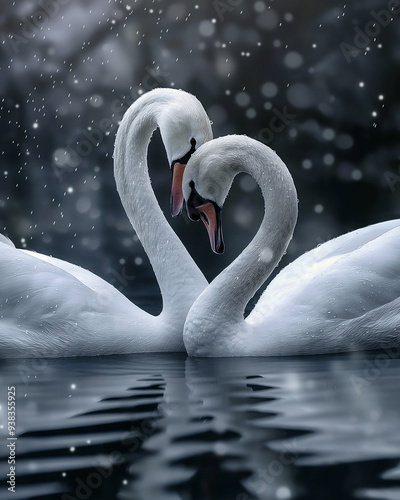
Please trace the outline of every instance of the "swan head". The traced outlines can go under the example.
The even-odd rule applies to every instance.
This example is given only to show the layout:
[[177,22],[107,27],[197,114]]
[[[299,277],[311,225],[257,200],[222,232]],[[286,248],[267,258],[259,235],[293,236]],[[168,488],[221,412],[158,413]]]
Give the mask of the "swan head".
[[268,198],[268,205],[265,209],[263,224],[268,220],[275,221],[279,217],[283,228],[287,227],[287,233],[292,235],[297,216],[297,195],[293,180],[285,164],[273,150],[260,142],[243,135],[227,135],[210,141],[201,146],[192,156],[188,163],[182,178],[182,190],[190,219],[203,221],[209,234],[212,249],[216,253],[222,253],[224,249],[221,224],[221,210],[233,181],[234,177],[241,172],[245,172],[251,175],[260,187],[265,203]]
[[158,122],[163,142],[166,150],[168,161],[171,167],[172,178],[171,195],[171,213],[173,217],[177,216],[181,213],[183,204],[182,183],[182,176],[187,163],[193,153],[202,145],[213,138],[212,134],[211,123],[202,105],[198,99],[192,95],[181,91],[174,91],[179,93],[179,99],[170,101],[168,106],[160,114]]
[[187,211],[190,219],[196,221],[201,219],[205,225],[209,235],[211,247],[214,252],[220,254],[224,251],[221,217],[222,207],[227,196],[235,175],[242,170],[237,152],[239,147],[244,155],[248,146],[247,139],[242,145],[242,136],[235,136],[231,135],[213,140],[201,146],[190,159],[183,175],[182,184],[183,195],[186,201]]

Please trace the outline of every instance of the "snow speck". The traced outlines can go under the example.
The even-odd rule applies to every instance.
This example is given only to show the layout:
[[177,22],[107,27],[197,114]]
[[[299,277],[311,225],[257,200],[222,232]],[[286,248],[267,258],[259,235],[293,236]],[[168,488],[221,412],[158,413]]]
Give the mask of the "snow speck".
[[256,1],[254,5],[254,10],[259,13],[264,11],[266,7],[264,2],[262,1]]
[[211,21],[205,20],[199,24],[199,31],[202,36],[209,37],[213,35],[215,31],[215,27],[213,23]]
[[290,69],[296,69],[300,67],[303,63],[303,57],[298,53],[293,51],[288,53],[287,53],[284,58],[284,65]]
[[323,163],[328,166],[334,165],[333,164],[335,160],[334,156],[330,153],[328,153],[324,155],[323,159]]
[[255,180],[249,175],[244,175],[240,178],[239,183],[239,185],[241,189],[245,192],[251,192],[255,191],[258,185],[257,184]]
[[353,138],[350,135],[346,134],[341,134],[336,137],[335,142],[336,146],[340,149],[345,150],[349,149],[353,146],[354,142]]
[[250,97],[248,93],[246,92],[240,92],[235,96],[235,100],[236,104],[242,107],[247,106],[250,102]]
[[310,86],[302,83],[295,83],[288,88],[287,92],[287,96],[290,103],[295,106],[299,108],[308,108],[314,105],[316,101],[316,97],[315,93]]
[[319,214],[323,212],[324,208],[323,205],[319,204],[316,204],[314,207],[314,209],[315,213]]
[[323,130],[322,135],[323,138],[328,141],[332,140],[335,136],[335,132],[333,129],[329,128]]
[[257,18],[256,24],[261,28],[267,31],[271,31],[275,29],[278,25],[279,20],[278,15],[273,9],[267,9],[260,13],[260,14]]
[[272,250],[269,248],[264,248],[260,253],[259,258],[262,262],[267,263],[271,262],[273,258],[274,255]]
[[276,84],[272,82],[266,82],[262,85],[261,90],[261,92],[265,97],[270,98],[274,97],[278,92],[278,88]]
[[86,213],[90,210],[91,206],[91,202],[89,197],[85,196],[83,196],[79,198],[76,203],[76,208],[79,213]]
[[101,107],[103,105],[104,101],[101,95],[96,94],[92,96],[91,95],[89,102],[91,106],[97,108],[97,107]]
[[276,491],[276,498],[279,500],[288,500],[292,497],[291,490],[286,486],[280,486]]

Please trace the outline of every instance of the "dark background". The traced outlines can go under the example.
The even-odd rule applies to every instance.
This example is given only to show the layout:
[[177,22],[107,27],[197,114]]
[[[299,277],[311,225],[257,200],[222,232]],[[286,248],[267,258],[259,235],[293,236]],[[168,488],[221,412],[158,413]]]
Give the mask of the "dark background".
[[[113,179],[112,150],[119,115],[116,103],[124,106],[136,99],[140,92],[158,86],[181,88],[197,95],[213,121],[214,136],[230,133],[244,133],[269,145],[283,158],[294,178],[299,196],[299,222],[283,264],[326,240],[359,227],[400,216],[400,95],[400,7],[389,17],[390,2],[359,0],[344,5],[338,0],[320,2],[287,0],[273,1],[171,1],[50,0],[39,2],[25,0],[2,3],[0,17],[2,40],[0,47],[0,230],[18,246],[49,254],[83,266],[105,278],[146,308],[156,310],[160,302],[147,299],[157,291],[148,261],[122,209]],[[262,200],[251,178],[242,176],[235,184],[223,213],[227,253],[221,257],[211,254],[205,230],[198,224],[189,224],[185,216],[173,221],[168,213],[170,178],[162,144],[157,133],[150,147],[149,164],[155,190],[168,219],[209,279],[226,266],[253,236],[262,217]],[[288,117],[278,132],[272,132],[271,119],[281,112]]]

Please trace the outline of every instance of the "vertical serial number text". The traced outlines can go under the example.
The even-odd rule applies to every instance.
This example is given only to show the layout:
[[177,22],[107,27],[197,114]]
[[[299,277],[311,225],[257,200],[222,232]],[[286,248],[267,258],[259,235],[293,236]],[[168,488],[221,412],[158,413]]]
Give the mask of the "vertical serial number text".
[[16,390],[15,386],[8,386],[7,409],[7,419],[8,439],[7,437],[8,459],[9,471],[7,474],[7,478],[8,490],[15,493],[16,481],[16,443],[17,439],[16,434]]

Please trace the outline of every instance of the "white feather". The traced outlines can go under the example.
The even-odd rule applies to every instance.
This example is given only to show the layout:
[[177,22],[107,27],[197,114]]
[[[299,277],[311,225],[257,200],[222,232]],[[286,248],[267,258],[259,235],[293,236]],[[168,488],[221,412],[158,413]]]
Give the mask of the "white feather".
[[354,231],[327,242],[300,257],[281,271],[269,285],[248,317],[244,319],[244,309],[250,299],[278,264],[291,239],[297,216],[297,197],[292,178],[283,162],[270,148],[245,136],[229,136],[211,141],[200,148],[189,161],[183,179],[185,198],[189,193],[189,183],[194,182],[196,190],[202,197],[222,205],[234,176],[241,171],[249,173],[259,184],[265,200],[265,215],[257,235],[239,257],[213,281],[194,303],[188,314],[184,329],[184,340],[188,353],[195,356],[253,356],[319,354],[354,350],[377,349],[400,345],[400,220],[392,220]]

